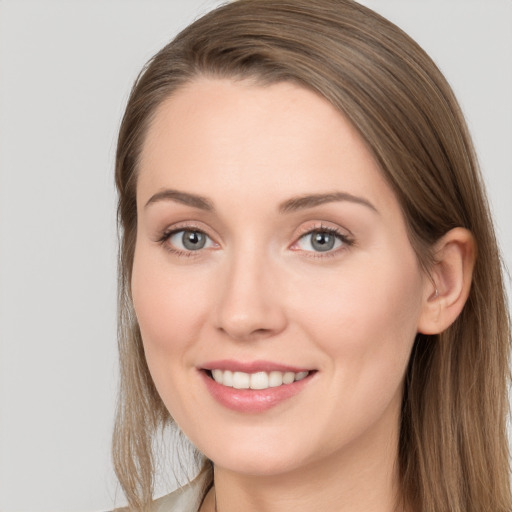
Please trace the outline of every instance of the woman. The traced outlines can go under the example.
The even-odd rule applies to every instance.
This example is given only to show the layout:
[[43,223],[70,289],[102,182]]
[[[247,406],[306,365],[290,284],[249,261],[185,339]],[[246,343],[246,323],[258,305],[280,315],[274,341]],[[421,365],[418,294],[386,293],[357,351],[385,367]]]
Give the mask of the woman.
[[118,476],[133,510],[152,509],[152,438],[158,429],[174,421],[205,457],[204,470],[192,486],[159,502],[153,509],[227,512],[236,510],[511,511],[506,431],[508,360],[510,333],[498,251],[472,144],[454,95],[435,65],[409,37],[380,16],[350,0],[240,0],[216,10],[193,23],[153,58],[134,86],[120,130],[116,171],[121,229],[120,308],[121,395],[114,438],[114,457]]

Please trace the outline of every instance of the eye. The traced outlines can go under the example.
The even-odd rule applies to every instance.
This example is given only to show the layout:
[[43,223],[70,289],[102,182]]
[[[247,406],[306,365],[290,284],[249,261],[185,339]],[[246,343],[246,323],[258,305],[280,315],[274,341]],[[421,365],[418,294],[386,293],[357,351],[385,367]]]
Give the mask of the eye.
[[183,229],[181,230],[172,232],[166,236],[167,243],[175,250],[179,252],[199,251],[199,250],[215,246],[214,242],[203,232],[198,230]]
[[350,245],[350,240],[344,235],[340,233],[335,229],[327,229],[323,228],[321,229],[317,229],[309,232],[299,238],[295,245],[300,250],[312,252],[328,252],[337,249],[343,245]]

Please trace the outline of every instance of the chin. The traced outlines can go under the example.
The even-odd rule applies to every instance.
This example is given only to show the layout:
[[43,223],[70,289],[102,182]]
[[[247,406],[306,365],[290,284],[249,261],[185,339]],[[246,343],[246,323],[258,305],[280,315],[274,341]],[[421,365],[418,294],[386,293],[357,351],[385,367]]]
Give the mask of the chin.
[[273,476],[291,472],[308,463],[305,459],[307,451],[305,439],[299,439],[283,441],[283,437],[277,435],[272,437],[254,436],[251,440],[248,436],[244,439],[234,436],[227,436],[222,440],[204,443],[207,449],[203,451],[198,447],[217,467],[242,475],[259,476]]
[[262,457],[260,452],[259,457],[246,457],[239,454],[232,457],[221,456],[216,460],[212,460],[214,466],[221,468],[240,475],[244,475],[254,477],[266,477],[282,475],[292,472],[300,467],[302,461],[295,459],[290,460],[286,455],[281,453],[276,457],[271,456],[267,457]]

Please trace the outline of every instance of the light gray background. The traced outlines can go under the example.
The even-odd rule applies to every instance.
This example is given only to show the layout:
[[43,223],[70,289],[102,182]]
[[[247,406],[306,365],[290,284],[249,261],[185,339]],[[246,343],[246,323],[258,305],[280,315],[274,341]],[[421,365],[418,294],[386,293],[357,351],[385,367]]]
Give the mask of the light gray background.
[[[122,502],[111,468],[109,448],[117,378],[115,338],[116,248],[113,167],[116,133],[131,84],[142,64],[183,26],[221,1],[215,0],[67,0],[0,0],[0,512],[71,512],[104,510]],[[512,267],[512,200],[512,0],[367,0],[363,1],[404,28],[432,55],[452,84],[466,114],[479,153],[507,264]]]

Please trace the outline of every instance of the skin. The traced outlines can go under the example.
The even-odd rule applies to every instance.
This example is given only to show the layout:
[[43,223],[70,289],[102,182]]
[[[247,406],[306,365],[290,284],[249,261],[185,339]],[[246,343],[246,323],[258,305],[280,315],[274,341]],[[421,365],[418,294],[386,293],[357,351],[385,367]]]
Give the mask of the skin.
[[[395,510],[398,494],[396,459],[403,377],[417,331],[438,331],[452,321],[469,286],[461,277],[468,265],[442,264],[432,272],[441,289],[435,296],[433,280],[423,274],[408,238],[400,206],[359,134],[327,101],[307,90],[286,82],[264,87],[247,82],[199,78],[174,94],[160,106],[149,129],[142,151],[137,189],[138,227],[132,282],[133,299],[151,375],[170,414],[199,450],[215,463],[215,488],[204,501],[201,511],[214,510],[214,491],[219,512],[305,510],[382,512]],[[246,413],[230,410],[211,398],[199,369],[209,361],[224,359],[243,361],[264,360],[316,370],[299,394],[261,413]],[[292,198],[337,192],[347,193],[370,204],[344,199],[284,212],[278,207]],[[183,252],[180,234],[162,241],[166,231],[199,230],[209,235],[205,249]],[[335,228],[343,238],[332,251],[315,252],[308,231]],[[461,231],[444,241],[441,249],[461,262],[471,240]],[[204,197],[214,209],[206,210],[174,199],[154,196],[168,189]],[[452,315],[444,314],[443,304],[452,306]]]

